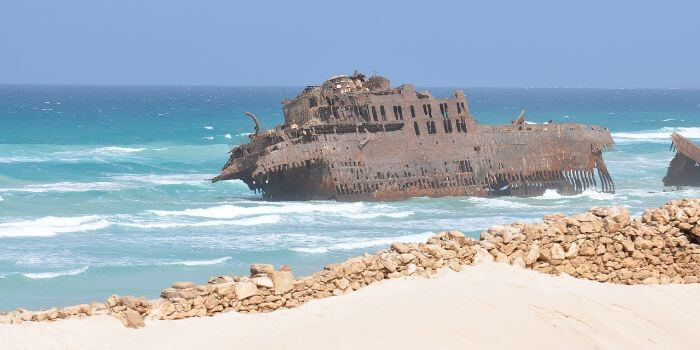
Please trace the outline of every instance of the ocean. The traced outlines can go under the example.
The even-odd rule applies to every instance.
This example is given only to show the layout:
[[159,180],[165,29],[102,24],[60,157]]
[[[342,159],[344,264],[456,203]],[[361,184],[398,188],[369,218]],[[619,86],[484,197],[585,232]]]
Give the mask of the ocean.
[[[33,309],[103,300],[111,294],[155,297],[174,281],[205,282],[209,276],[224,274],[247,274],[250,263],[260,262],[289,265],[296,275],[306,275],[330,263],[384,248],[394,241],[420,242],[441,230],[456,229],[476,238],[487,226],[515,221],[532,222],[551,212],[576,213],[593,206],[622,205],[635,214],[675,198],[700,195],[698,188],[665,192],[661,181],[671,157],[669,134],[675,131],[700,142],[700,90],[661,89],[503,88],[464,88],[472,112],[481,123],[508,123],[524,108],[530,122],[576,122],[609,126],[617,146],[603,156],[618,189],[614,195],[589,191],[577,196],[563,197],[552,191],[536,198],[416,198],[404,201],[342,203],[330,201],[292,202],[265,202],[239,181],[209,183],[226,161],[228,149],[246,140],[254,125],[243,113],[248,110],[257,114],[263,127],[270,128],[282,121],[281,99],[295,96],[302,88],[292,87],[116,87],[94,86],[0,86],[0,310],[10,310],[20,306]],[[453,88],[430,88],[436,96],[449,96]]]

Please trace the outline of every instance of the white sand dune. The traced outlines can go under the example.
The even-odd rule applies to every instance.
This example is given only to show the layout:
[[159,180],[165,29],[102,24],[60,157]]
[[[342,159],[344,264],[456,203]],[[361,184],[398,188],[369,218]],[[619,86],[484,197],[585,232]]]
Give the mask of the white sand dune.
[[443,271],[436,279],[408,278],[380,282],[348,295],[313,301],[295,309],[286,309],[266,314],[249,314],[227,313],[212,317],[186,319],[178,321],[148,321],[145,328],[135,330],[125,328],[117,320],[107,316],[51,322],[0,325],[0,349],[188,349],[199,348],[246,349],[563,349],[698,349],[697,327],[700,323],[700,284],[685,285],[623,286],[547,275],[502,264],[485,263],[458,273]]

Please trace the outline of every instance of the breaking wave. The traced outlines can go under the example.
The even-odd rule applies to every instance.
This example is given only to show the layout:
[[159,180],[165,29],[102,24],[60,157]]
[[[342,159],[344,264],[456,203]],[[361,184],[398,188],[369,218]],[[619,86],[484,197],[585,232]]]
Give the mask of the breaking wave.
[[264,215],[256,217],[237,220],[220,220],[197,222],[157,222],[135,223],[118,223],[118,225],[122,226],[147,229],[161,229],[187,227],[199,227],[222,226],[228,225],[237,226],[244,226],[267,225],[278,223],[282,218],[278,215]]
[[700,127],[664,127],[659,129],[633,132],[624,132],[610,133],[616,142],[621,143],[646,142],[658,143],[663,142],[670,142],[670,135],[675,132],[680,134],[687,138],[696,139],[700,138]]
[[165,263],[162,265],[173,265],[196,266],[204,266],[221,264],[231,259],[230,255],[225,257],[208,260],[190,260],[171,262]]
[[89,269],[89,265],[85,266],[85,267],[77,269],[61,271],[52,272],[30,273],[24,273],[23,276],[32,279],[50,279],[63,276],[72,276],[81,274],[85,272]]
[[525,203],[513,202],[508,200],[495,198],[486,198],[474,197],[470,197],[461,201],[472,203],[480,207],[502,209],[500,208],[511,209],[515,209],[530,208],[535,207]]
[[94,152],[100,154],[125,154],[139,152],[146,150],[146,148],[135,148],[115,146],[109,146],[107,147],[103,147],[94,149]]
[[561,195],[555,190],[551,189],[547,189],[543,195],[532,198],[539,199],[549,199],[547,200],[556,199],[564,199],[583,198],[587,198],[595,200],[611,200],[616,198],[616,194],[609,193],[599,192],[592,189],[588,189],[581,193],[576,195],[566,196]]
[[0,237],[41,237],[52,236],[61,233],[83,232],[102,229],[111,225],[103,216],[91,215],[90,216],[68,217],[60,217],[48,216],[33,220],[4,222],[0,223]]
[[314,247],[302,247],[290,248],[290,250],[303,253],[320,254],[326,253],[330,251],[341,250],[351,250],[374,247],[384,245],[388,245],[394,242],[413,243],[423,243],[431,236],[435,234],[431,231],[422,233],[409,235],[375,238],[366,239],[360,238],[349,238],[345,241],[326,246]]
[[187,209],[179,211],[173,211],[153,210],[149,212],[159,216],[185,216],[215,218],[219,219],[232,218],[243,216],[249,216],[271,214],[291,214],[314,213],[332,213],[349,215],[356,214],[361,214],[364,208],[362,203],[319,204],[310,204],[295,203],[291,204],[284,204],[277,206],[269,205],[246,207],[231,205],[223,205],[207,208],[203,208]]
[[121,184],[106,182],[76,183],[72,182],[60,182],[56,183],[27,185],[22,187],[10,188],[0,188],[0,192],[29,192],[33,193],[56,192],[66,193],[67,192],[107,191],[119,190],[125,188]]

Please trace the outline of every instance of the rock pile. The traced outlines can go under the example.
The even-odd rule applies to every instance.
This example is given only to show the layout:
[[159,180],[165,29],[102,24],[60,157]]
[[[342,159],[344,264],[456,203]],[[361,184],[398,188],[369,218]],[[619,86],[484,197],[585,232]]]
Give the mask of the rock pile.
[[178,282],[161,292],[161,299],[148,301],[142,298],[111,296],[105,304],[81,305],[60,310],[55,309],[39,312],[20,310],[0,316],[0,323],[14,323],[84,316],[97,313],[108,313],[118,318],[128,327],[142,327],[144,317],[159,319],[179,319],[231,311],[254,313],[273,311],[280,308],[291,308],[312,300],[348,293],[381,280],[406,276],[429,277],[445,266],[458,272],[466,265],[487,261],[506,263],[551,274],[566,274],[595,281],[628,284],[695,283],[700,281],[700,199],[686,199],[670,202],[660,208],[646,210],[640,218],[632,219],[625,208],[592,208],[586,212],[570,216],[559,214],[546,215],[542,222],[527,224],[495,225],[482,233],[479,242],[456,231],[442,232],[419,244],[393,243],[390,248],[350,259],[342,263],[327,265],[324,270],[296,280],[287,265],[275,270],[271,264],[253,264],[250,269],[250,276],[215,276],[202,286],[189,282]]

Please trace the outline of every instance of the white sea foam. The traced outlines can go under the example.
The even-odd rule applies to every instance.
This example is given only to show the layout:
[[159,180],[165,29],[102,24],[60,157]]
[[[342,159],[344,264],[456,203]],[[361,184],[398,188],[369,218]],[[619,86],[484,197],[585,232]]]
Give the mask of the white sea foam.
[[4,201],[4,197],[3,199],[0,195],[0,201]]
[[126,154],[144,151],[147,148],[135,148],[127,147],[113,146],[109,146],[107,147],[103,147],[94,149],[94,152],[100,154]]
[[72,276],[81,274],[85,272],[89,269],[89,265],[82,268],[69,270],[52,272],[30,273],[24,273],[23,276],[32,279],[50,279],[63,276]]
[[196,266],[204,266],[221,264],[231,259],[230,255],[225,257],[208,260],[190,260],[171,262],[166,263],[163,265],[173,265]]
[[[543,195],[533,198],[538,199],[545,199],[549,200],[554,199],[562,199],[583,198],[587,198],[595,200],[612,200],[618,197],[614,194],[595,191],[595,190],[590,188],[579,194],[568,196],[563,196],[555,190],[551,189],[546,190]],[[620,197],[622,199],[624,198]]]
[[248,136],[253,134],[251,133],[249,133],[245,132],[243,133],[237,134],[237,136]]
[[225,133],[227,134],[223,135],[224,138],[231,139],[232,137],[233,136],[229,133]]
[[144,183],[160,185],[169,185],[186,184],[191,185],[207,183],[209,179],[217,175],[214,174],[117,174],[111,176],[111,178],[118,181],[136,183]]
[[696,139],[700,138],[700,127],[664,127],[659,129],[633,132],[619,132],[611,134],[616,142],[621,143],[644,142],[658,143],[661,142],[670,142],[670,135],[675,132],[680,134],[687,138]]
[[414,214],[414,211],[402,211],[400,212],[389,212],[385,213],[381,212],[361,213],[354,214],[350,213],[346,214],[341,214],[342,216],[353,219],[372,219],[380,217],[399,218],[404,218]]
[[669,118],[661,120],[665,122],[671,121],[673,121],[676,119],[672,118]]
[[162,147],[164,148],[155,148],[150,150],[157,151],[161,151],[168,150],[168,148],[166,147]]
[[61,233],[83,232],[102,229],[108,227],[110,224],[103,216],[91,215],[89,216],[67,217],[59,217],[49,216],[31,220],[0,222],[0,237],[33,237],[52,236]]
[[502,208],[515,209],[530,208],[534,206],[528,204],[510,201],[505,199],[493,198],[470,197],[461,201],[465,202],[469,202],[474,204],[480,207],[493,208]]
[[311,203],[294,203],[278,205],[265,205],[246,207],[231,205],[223,205],[207,208],[200,208],[188,209],[177,211],[151,210],[151,213],[160,216],[185,216],[215,218],[220,219],[269,214],[292,214],[315,213],[332,213],[349,215],[362,213],[365,207],[362,203],[322,203],[324,204],[309,202]]
[[105,182],[75,183],[74,182],[57,182],[59,183],[39,184],[32,184],[21,187],[7,188],[0,188],[0,192],[29,192],[34,193],[57,192],[63,193],[72,192],[103,191],[110,191],[123,189],[125,187],[119,183]]
[[195,222],[123,222],[115,223],[121,226],[149,229],[161,229],[185,227],[198,227],[221,226],[245,226],[268,225],[278,223],[282,218],[278,215],[264,215],[261,216],[236,220],[218,220]]
[[215,138],[212,136],[205,136],[207,137],[203,137],[203,139],[212,140]]
[[374,247],[384,245],[388,245],[394,242],[413,243],[423,243],[431,236],[435,234],[432,232],[425,232],[423,233],[400,236],[369,238],[349,238],[341,242],[326,246],[316,247],[302,247],[290,248],[290,250],[305,253],[321,254],[336,250],[351,250]]
[[213,130],[213,127],[211,126],[205,126],[204,128],[208,130]]

